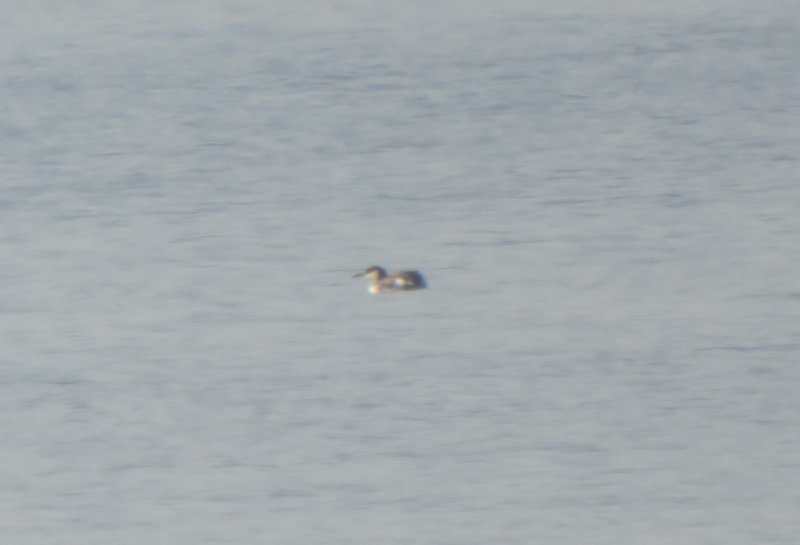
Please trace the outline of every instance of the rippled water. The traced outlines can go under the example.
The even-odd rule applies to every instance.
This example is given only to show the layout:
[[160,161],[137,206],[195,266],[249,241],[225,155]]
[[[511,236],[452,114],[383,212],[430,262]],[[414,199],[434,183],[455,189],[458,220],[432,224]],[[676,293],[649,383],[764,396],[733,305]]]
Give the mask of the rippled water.
[[[711,544],[794,543],[800,533],[800,387],[798,326],[800,245],[800,35],[795,4],[722,2],[696,7],[527,3],[377,6],[355,1],[338,5],[240,2],[139,2],[112,9],[85,2],[24,4],[2,23],[1,191],[0,350],[0,537],[7,543],[410,543]],[[352,274],[372,264],[424,271],[428,291],[373,297]]]

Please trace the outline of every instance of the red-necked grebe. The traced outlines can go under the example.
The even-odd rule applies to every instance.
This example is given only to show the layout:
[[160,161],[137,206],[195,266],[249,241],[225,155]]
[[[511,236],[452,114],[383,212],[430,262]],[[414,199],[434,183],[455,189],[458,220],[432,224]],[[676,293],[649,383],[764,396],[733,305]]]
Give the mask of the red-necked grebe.
[[366,277],[372,279],[368,289],[370,293],[386,293],[400,291],[416,290],[426,288],[426,283],[422,274],[417,271],[400,271],[389,274],[381,267],[377,266],[372,266],[353,276],[355,277]]

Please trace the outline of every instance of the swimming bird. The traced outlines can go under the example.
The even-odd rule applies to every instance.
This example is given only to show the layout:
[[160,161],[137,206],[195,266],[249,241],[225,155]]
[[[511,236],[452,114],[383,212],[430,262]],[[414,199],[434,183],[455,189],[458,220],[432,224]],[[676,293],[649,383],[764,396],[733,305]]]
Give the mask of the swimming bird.
[[426,283],[424,278],[420,272],[416,271],[400,271],[389,274],[382,267],[376,266],[370,266],[362,272],[355,274],[353,278],[362,277],[366,277],[371,279],[371,283],[368,288],[369,292],[374,294],[401,291],[416,290],[426,288]]

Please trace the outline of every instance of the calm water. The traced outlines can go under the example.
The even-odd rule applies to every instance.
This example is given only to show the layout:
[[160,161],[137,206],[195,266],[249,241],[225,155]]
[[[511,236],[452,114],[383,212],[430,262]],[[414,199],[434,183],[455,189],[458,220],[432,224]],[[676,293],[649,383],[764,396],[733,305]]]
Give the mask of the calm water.
[[[800,213],[800,10],[794,3],[717,1],[701,9],[614,4],[604,8],[523,3],[385,6],[356,1],[327,6],[241,0],[226,3],[140,0],[114,12],[90,2],[31,2],[7,11],[0,34],[0,138],[0,334],[0,542],[29,544],[256,543],[357,544],[790,544],[800,535]],[[372,297],[352,274],[372,264],[424,271],[429,291]]]

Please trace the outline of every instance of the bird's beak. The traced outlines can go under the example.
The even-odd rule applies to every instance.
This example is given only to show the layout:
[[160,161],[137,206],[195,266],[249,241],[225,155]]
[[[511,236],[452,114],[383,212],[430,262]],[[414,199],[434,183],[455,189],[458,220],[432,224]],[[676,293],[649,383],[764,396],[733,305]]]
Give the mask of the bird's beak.
[[364,272],[363,271],[358,273],[354,275],[353,274],[353,278],[363,277],[364,276]]

